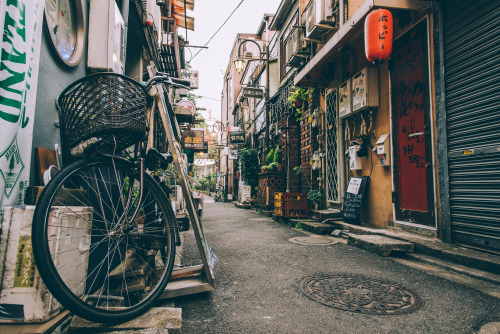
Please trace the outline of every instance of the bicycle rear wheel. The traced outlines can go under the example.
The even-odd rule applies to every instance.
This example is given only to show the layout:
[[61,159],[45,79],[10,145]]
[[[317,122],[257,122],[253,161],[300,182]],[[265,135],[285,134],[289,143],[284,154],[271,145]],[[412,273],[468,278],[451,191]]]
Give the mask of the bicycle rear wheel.
[[49,183],[42,193],[35,210],[32,232],[35,260],[39,272],[48,289],[63,306],[81,317],[92,321],[109,323],[126,321],[143,313],[156,301],[164,290],[172,272],[175,254],[174,232],[175,216],[166,194],[148,174],[144,172],[142,200],[139,204],[140,177],[138,169],[131,163],[120,158],[99,157],[76,162],[61,170]]

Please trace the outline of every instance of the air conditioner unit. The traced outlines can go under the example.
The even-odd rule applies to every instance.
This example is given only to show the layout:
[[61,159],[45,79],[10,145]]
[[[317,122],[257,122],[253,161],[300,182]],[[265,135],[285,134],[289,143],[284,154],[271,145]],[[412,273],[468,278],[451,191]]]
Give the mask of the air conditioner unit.
[[324,33],[328,30],[337,28],[338,2],[337,0],[312,0],[309,4],[305,11],[305,16],[306,38],[312,39],[320,37]]
[[123,74],[124,70],[125,52],[125,25],[121,14],[115,1],[103,0],[94,0],[90,3],[89,20],[88,57],[87,65],[91,70],[113,72]]
[[286,54],[286,65],[294,67],[299,66],[303,60],[307,57],[308,53],[308,44],[303,38],[303,29],[299,28],[294,28],[290,34],[287,41],[285,50]]

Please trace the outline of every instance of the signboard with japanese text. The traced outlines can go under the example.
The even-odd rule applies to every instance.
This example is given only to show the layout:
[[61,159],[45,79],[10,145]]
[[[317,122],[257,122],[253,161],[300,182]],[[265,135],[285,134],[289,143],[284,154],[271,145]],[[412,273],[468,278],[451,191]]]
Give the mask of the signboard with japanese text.
[[245,132],[243,131],[231,131],[233,132],[229,132],[229,143],[232,145],[240,144],[244,144],[245,142]]
[[0,72],[0,127],[2,131],[2,137],[0,141],[0,213],[6,205],[23,205],[25,189],[28,184],[31,160],[34,116],[40,55],[40,47],[45,0],[10,0],[8,1],[0,1],[0,26],[3,33],[3,38],[0,42],[0,64],[4,70]]
[[243,89],[243,97],[248,98],[258,98],[262,99],[264,97],[264,93],[262,89],[259,88],[245,87]]
[[204,150],[204,131],[192,130],[184,130],[182,133],[182,147],[183,149],[187,149],[195,151],[200,151]]
[[188,80],[190,81],[190,88],[193,89],[198,89],[199,87],[199,71],[193,70],[181,69],[181,79]]

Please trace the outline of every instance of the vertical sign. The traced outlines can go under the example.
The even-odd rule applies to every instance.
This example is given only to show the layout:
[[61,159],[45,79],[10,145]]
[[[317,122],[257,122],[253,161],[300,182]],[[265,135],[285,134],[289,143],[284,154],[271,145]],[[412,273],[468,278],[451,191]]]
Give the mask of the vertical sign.
[[23,204],[25,189],[28,183],[33,131],[33,125],[36,96],[42,26],[45,0],[1,0],[0,5],[0,27],[3,32],[3,37],[0,41],[0,129],[2,129],[2,135],[0,139],[0,209],[3,213],[3,208],[7,205]]

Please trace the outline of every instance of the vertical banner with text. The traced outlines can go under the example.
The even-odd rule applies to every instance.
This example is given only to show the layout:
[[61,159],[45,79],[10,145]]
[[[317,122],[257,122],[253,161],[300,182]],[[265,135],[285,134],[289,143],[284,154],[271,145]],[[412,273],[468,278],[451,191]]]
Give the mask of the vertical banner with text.
[[45,0],[1,0],[0,5],[0,27],[4,33],[0,43],[0,127],[2,134],[0,138],[0,213],[6,205],[23,205],[25,189],[28,185],[33,133],[33,126],[36,98],[42,27]]

